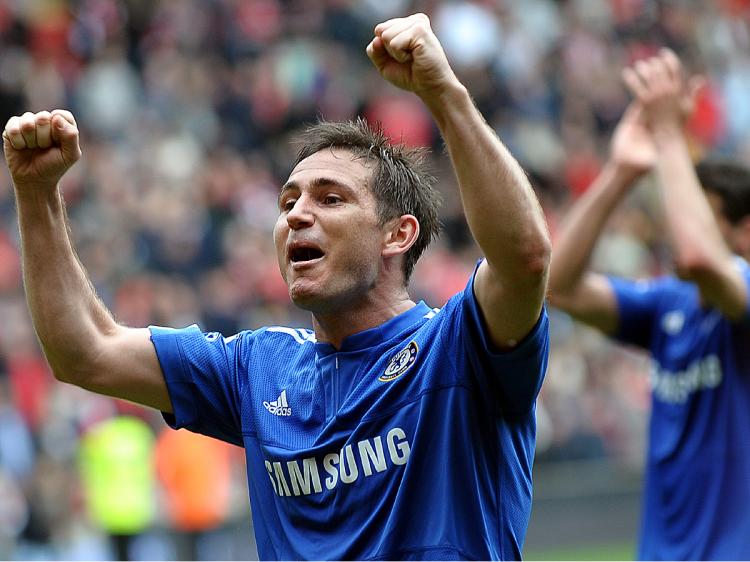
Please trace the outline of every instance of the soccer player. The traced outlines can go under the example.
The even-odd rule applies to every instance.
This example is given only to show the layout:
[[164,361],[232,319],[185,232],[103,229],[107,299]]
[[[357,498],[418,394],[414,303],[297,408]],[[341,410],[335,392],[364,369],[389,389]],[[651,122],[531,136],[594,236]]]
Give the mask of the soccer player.
[[[624,71],[625,82],[635,98],[614,133],[610,160],[595,183],[573,206],[554,247],[550,279],[550,303],[619,340],[649,350],[653,359],[651,376],[652,402],[639,559],[749,559],[750,555],[750,365],[748,292],[750,245],[750,171],[731,163],[704,163],[694,169],[683,132],[683,119],[691,98],[678,58],[669,50],[658,56],[639,62]],[[610,214],[640,176],[653,169],[658,177],[677,275],[637,282],[607,277],[587,270],[587,262]]]
[[392,146],[362,123],[322,123],[309,130],[295,166],[279,194],[279,216],[273,232],[279,265],[294,303],[312,313],[313,330],[269,327],[225,337],[197,329],[133,328],[119,326],[97,298],[71,246],[58,181],[80,155],[76,122],[70,113],[60,110],[12,117],[4,130],[5,153],[16,190],[27,298],[34,324],[50,365],[60,380],[160,409],[170,423],[244,446],[257,544],[261,558],[298,559],[480,559],[519,558],[530,511],[535,428],[534,407],[548,358],[548,322],[544,307],[550,245],[541,208],[521,168],[484,121],[453,72],[426,16],[419,14],[380,23],[366,53],[386,80],[419,96],[434,117],[453,161],[468,223],[486,258],[481,260],[465,289],[437,310],[409,299],[407,281],[415,262],[437,231],[437,196],[416,152]]

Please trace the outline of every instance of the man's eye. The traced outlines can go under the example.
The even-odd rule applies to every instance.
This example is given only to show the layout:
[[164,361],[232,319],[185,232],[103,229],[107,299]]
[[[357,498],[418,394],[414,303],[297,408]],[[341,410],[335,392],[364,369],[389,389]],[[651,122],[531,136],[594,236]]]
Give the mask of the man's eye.
[[281,203],[281,209],[286,212],[290,211],[294,206],[297,200],[293,199],[288,199]]
[[333,195],[329,195],[324,198],[324,203],[328,205],[331,205],[336,204],[341,202],[342,200],[339,196]]

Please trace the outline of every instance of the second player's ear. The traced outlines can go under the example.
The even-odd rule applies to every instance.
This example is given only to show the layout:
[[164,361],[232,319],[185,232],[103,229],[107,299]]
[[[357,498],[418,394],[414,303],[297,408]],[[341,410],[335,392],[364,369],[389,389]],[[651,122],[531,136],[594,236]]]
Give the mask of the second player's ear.
[[384,243],[382,253],[383,257],[392,257],[405,254],[417,240],[420,230],[418,219],[412,215],[406,214],[391,220],[387,223],[384,235]]

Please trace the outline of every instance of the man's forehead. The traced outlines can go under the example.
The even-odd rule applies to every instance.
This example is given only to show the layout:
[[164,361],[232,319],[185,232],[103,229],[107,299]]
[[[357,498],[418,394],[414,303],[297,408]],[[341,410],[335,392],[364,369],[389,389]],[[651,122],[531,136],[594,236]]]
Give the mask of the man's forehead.
[[371,177],[373,168],[371,162],[347,149],[341,148],[326,148],[311,155],[299,162],[292,171],[287,183],[311,176],[324,177],[332,177],[342,180],[348,179],[351,183],[368,185]]

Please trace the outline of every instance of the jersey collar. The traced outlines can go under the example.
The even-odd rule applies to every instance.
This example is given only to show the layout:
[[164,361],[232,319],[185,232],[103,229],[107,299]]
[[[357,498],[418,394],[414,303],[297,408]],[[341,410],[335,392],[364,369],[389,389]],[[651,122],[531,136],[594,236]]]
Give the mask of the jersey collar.
[[412,308],[390,319],[379,326],[353,334],[344,339],[341,346],[338,350],[332,345],[328,343],[319,342],[315,344],[317,352],[326,355],[339,352],[356,351],[375,346],[393,337],[423,320],[433,310],[421,300]]

